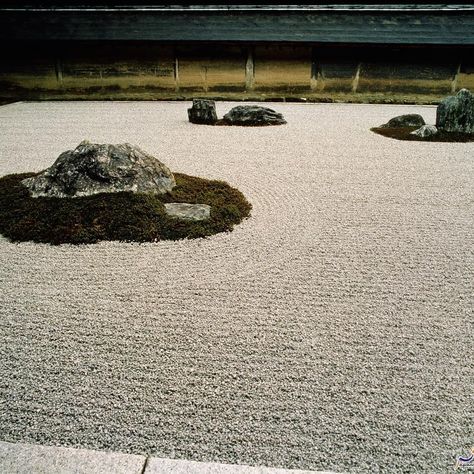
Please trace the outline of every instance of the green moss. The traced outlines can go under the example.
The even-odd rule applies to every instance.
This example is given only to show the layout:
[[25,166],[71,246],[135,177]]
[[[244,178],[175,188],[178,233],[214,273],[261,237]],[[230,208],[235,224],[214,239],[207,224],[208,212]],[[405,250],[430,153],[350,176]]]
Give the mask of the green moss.
[[399,140],[430,142],[470,142],[474,141],[474,134],[469,134],[448,132],[439,129],[436,135],[424,138],[412,134],[410,133],[420,127],[404,127],[400,128],[390,127],[375,127],[370,130],[382,136]]
[[[21,180],[34,175],[34,173],[3,176],[0,180],[0,233],[13,241],[30,241],[57,244],[68,243],[72,244],[93,243],[103,240],[134,241],[143,242],[169,239],[198,238],[232,230],[234,226],[250,215],[251,206],[240,191],[221,181],[213,181],[176,173],[175,177],[177,184],[172,192],[161,195],[127,193],[103,193],[91,196],[74,198],[32,198],[26,188],[21,184]],[[179,202],[207,204],[211,206],[211,218],[204,221],[186,221],[167,216],[164,205],[168,202]]]

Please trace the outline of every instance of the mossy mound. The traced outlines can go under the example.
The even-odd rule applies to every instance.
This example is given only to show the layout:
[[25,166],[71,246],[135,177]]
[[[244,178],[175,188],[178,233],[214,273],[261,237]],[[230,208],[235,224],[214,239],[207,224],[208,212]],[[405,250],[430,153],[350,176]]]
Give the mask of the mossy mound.
[[370,130],[382,136],[399,140],[430,142],[470,142],[474,141],[474,134],[469,134],[443,131],[438,129],[438,133],[435,135],[423,138],[416,135],[412,135],[411,133],[420,127],[403,127],[399,128],[393,127],[375,127]]
[[[31,197],[27,189],[21,183],[22,179],[36,175],[34,173],[6,175],[0,179],[0,233],[13,241],[30,241],[57,244],[88,244],[104,240],[115,241],[134,241],[141,242],[205,237],[221,232],[231,231],[234,226],[250,215],[251,206],[241,192],[222,181],[210,180],[175,173],[176,185],[171,192],[162,195],[142,194],[127,192],[100,194],[84,197],[69,198]],[[166,214],[164,203],[179,202],[207,204],[211,206],[211,218],[203,221],[187,221],[174,218]]]

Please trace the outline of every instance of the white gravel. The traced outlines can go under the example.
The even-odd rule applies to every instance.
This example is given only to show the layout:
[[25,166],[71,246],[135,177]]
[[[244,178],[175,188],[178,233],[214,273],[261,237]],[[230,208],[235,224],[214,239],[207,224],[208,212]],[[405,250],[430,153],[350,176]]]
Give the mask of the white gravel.
[[[254,206],[252,216],[232,232],[203,240],[143,244],[105,243],[88,246],[53,246],[0,241],[0,440],[16,441],[151,454],[155,456],[292,468],[360,472],[445,472],[454,466],[455,454],[466,453],[474,437],[473,274],[474,144],[399,142],[372,133],[368,130],[401,113],[421,113],[429,123],[434,122],[435,108],[418,106],[267,104],[285,115],[288,126],[255,128],[198,126],[187,122],[187,103],[133,102],[14,103],[0,108],[0,175],[45,169],[64,150],[74,148],[81,140],[135,143],[170,166],[171,170],[227,181],[242,190]],[[218,113],[221,117],[234,103],[218,103]]]

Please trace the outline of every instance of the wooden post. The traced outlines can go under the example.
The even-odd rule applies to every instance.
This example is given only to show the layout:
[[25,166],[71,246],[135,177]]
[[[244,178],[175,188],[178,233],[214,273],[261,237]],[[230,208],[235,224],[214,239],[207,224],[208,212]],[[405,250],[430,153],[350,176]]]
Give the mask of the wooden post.
[[452,81],[451,86],[451,93],[455,93],[457,88],[457,84],[461,68],[461,63],[459,63],[455,74]]
[[209,89],[207,80],[208,66],[202,66],[201,69],[201,75],[203,80],[203,84],[204,84],[203,88],[205,92],[208,92],[208,88]]
[[62,65],[61,61],[59,57],[56,57],[55,64],[55,71],[58,84],[61,86],[63,82],[63,76]]
[[311,57],[311,67],[310,86],[311,91],[321,90],[320,91],[324,89],[324,77],[321,65],[317,56],[317,48],[312,48]]
[[311,66],[310,87],[311,90],[316,90],[318,86],[318,79],[320,78],[320,74],[318,70],[318,66],[315,60],[313,59],[312,58]]
[[179,90],[179,61],[177,55],[178,54],[175,54],[174,69],[175,88],[175,91],[178,92]]
[[361,67],[361,63],[359,62],[357,66],[356,71],[354,78],[352,82],[352,92],[354,93],[358,92],[357,91],[359,80]]
[[250,91],[254,89],[255,69],[253,51],[253,50],[250,46],[248,49],[245,69],[246,85],[246,91]]

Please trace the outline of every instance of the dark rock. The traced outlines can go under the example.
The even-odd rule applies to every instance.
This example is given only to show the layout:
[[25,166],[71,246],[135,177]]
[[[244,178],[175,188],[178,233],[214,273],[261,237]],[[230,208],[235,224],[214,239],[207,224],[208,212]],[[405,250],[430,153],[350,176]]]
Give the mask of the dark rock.
[[387,128],[391,128],[414,127],[420,127],[426,124],[422,116],[418,114],[407,114],[403,115],[397,116],[391,119],[385,124],[380,127]]
[[468,133],[474,133],[474,95],[466,89],[462,89],[454,96],[450,96],[441,101],[437,108],[436,125],[439,128],[449,132]]
[[188,108],[188,113],[189,121],[196,124],[206,124],[213,125],[218,121],[215,106],[215,102],[211,100],[201,99],[193,99],[193,103],[192,108]]
[[117,145],[105,144],[94,144],[83,140],[75,150],[70,150],[61,154],[52,166],[34,177],[23,180],[22,184],[29,189],[33,197],[47,196],[52,197],[71,197],[86,196],[101,193],[112,193],[126,191],[131,192],[161,194],[171,190],[176,184],[173,174],[163,163],[135,146],[126,143]]
[[430,137],[435,135],[438,133],[438,129],[433,125],[424,125],[418,129],[409,133],[412,135],[415,135],[419,137],[424,138]]
[[279,125],[288,123],[284,119],[282,115],[269,108],[257,106],[238,106],[231,109],[223,118],[224,123],[231,125],[250,126],[273,125]]
[[173,203],[164,204],[167,214],[173,217],[185,220],[197,221],[209,219],[210,215],[211,207],[205,204],[174,203]]

